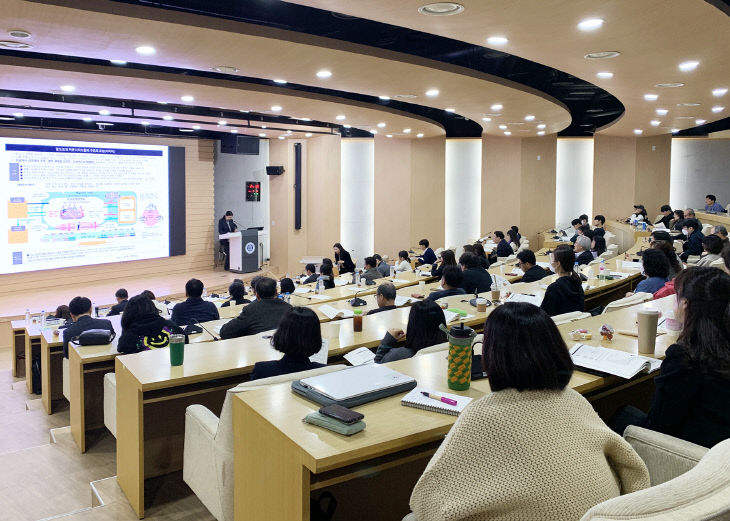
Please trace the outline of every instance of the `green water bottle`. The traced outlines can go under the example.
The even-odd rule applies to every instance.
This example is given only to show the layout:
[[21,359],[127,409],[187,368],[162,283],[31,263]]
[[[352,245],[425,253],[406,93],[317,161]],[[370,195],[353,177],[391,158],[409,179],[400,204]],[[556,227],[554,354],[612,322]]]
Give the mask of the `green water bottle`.
[[181,334],[174,334],[170,336],[169,346],[170,356],[170,360],[171,366],[181,366],[184,360],[184,356],[185,336]]

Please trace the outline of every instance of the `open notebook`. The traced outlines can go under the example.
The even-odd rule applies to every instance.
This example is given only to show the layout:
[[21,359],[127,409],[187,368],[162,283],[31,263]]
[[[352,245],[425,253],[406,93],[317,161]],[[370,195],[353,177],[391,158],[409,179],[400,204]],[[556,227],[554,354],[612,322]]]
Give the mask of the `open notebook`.
[[326,315],[329,319],[333,319],[337,317],[344,318],[350,318],[354,316],[354,311],[347,309],[338,309],[328,304],[320,305],[319,311]]
[[661,365],[661,360],[642,356],[610,348],[591,346],[577,343],[570,350],[571,358],[576,366],[592,370],[610,374],[629,379],[641,372],[651,373],[659,369]]
[[[402,405],[435,412],[458,416],[472,400],[472,398],[454,394],[435,391],[420,387],[416,387],[400,400]],[[427,397],[422,394],[424,391],[442,396],[456,401],[458,405],[452,405]]]

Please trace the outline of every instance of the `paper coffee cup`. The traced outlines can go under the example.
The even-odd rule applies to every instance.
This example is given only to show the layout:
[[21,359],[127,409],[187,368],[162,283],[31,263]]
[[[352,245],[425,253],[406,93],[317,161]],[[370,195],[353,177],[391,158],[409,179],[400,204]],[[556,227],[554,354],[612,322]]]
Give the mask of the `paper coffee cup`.
[[486,312],[486,306],[487,300],[483,298],[477,298],[476,301],[477,307],[477,311],[480,312]]
[[655,310],[642,310],[637,313],[638,329],[638,350],[640,354],[654,355],[655,353],[657,326],[658,322],[659,312]]

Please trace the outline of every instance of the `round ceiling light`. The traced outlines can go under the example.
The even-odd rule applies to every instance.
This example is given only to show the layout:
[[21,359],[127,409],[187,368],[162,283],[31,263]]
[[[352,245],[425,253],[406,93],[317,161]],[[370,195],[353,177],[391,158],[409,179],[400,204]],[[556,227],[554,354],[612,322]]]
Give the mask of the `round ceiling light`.
[[541,136],[545,135],[545,131],[541,131],[543,130],[539,131],[538,130],[537,135]]
[[579,22],[577,26],[579,30],[584,31],[591,31],[599,29],[603,24],[603,19],[599,18],[589,18]]
[[641,135],[643,132],[643,130],[639,129],[634,129],[634,131],[633,131],[635,135]]
[[715,88],[717,89],[713,89],[712,92],[713,96],[717,97],[724,96],[728,91],[728,89],[726,88]]
[[683,87],[685,84],[681,82],[669,82],[667,83],[660,83],[655,85],[655,87],[660,88],[674,88]]
[[331,77],[332,76],[332,72],[328,70],[321,70],[316,73],[317,77],[321,79],[326,79]]
[[504,45],[508,43],[508,39],[506,37],[502,36],[493,36],[487,38],[487,43],[491,45]]
[[169,115],[164,115],[162,119],[168,121],[172,121],[173,119],[173,117]]
[[599,78],[604,79],[609,79],[613,78],[614,74],[615,73],[609,72],[599,72],[595,75]]
[[156,54],[156,50],[154,47],[145,45],[143,46],[139,46],[135,48],[135,51],[139,54],[143,55],[148,56]]
[[16,49],[28,49],[33,48],[33,45],[25,42],[18,42],[14,41],[2,40],[0,43],[0,48]]
[[693,60],[689,60],[691,61],[686,61],[679,64],[678,67],[680,71],[687,72],[695,70],[698,66],[699,65],[699,61]]
[[426,96],[431,97],[435,97],[439,95],[439,90],[434,88],[432,89],[430,89],[425,92]]
[[423,138],[424,136],[424,134],[423,133],[419,133],[415,136],[418,138]]
[[585,59],[593,60],[606,59],[614,58],[620,56],[621,53],[617,51],[601,51],[599,52],[592,52],[585,55],[584,56]]
[[433,16],[448,16],[458,14],[464,11],[464,6],[458,3],[450,2],[437,2],[428,4],[418,7],[418,12],[424,15]]
[[74,92],[76,90],[75,86],[71,85],[64,85],[60,86],[61,91],[68,93]]
[[186,102],[192,102],[194,101],[194,97],[191,95],[185,95],[181,96],[181,101]]
[[110,115],[110,111],[106,109],[101,109],[103,110],[99,110],[99,114],[102,115],[106,116]]
[[9,36],[16,38],[26,39],[31,37],[31,33],[27,31],[18,29],[14,30],[12,30],[8,31]]
[[313,134],[311,133],[307,133],[306,132],[305,137],[310,138],[308,137],[312,137]]
[[278,112],[282,110],[282,107],[278,105],[275,105],[271,106],[271,111],[276,112]]
[[264,138],[268,135],[265,133],[259,133],[258,136],[262,138]]

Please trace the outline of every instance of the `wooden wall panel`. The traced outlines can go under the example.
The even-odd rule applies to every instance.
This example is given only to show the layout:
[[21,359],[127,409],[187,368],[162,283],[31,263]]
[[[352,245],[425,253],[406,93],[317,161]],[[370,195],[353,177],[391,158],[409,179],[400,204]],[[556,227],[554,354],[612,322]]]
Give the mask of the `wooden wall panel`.
[[270,140],[269,159],[271,166],[284,166],[285,173],[278,176],[272,176],[269,183],[270,197],[270,217],[271,221],[270,250],[270,269],[276,273],[286,272],[288,261],[289,250],[288,246],[290,229],[289,224],[290,213],[289,198],[289,186],[291,186],[288,147],[288,142],[280,140]]
[[522,154],[521,167],[522,171],[520,187],[520,231],[521,235],[528,237],[532,245],[537,245],[537,233],[543,230],[550,229],[555,223],[556,163],[557,135],[522,139]]
[[636,139],[635,198],[637,203],[642,204],[646,207],[650,220],[659,214],[662,205],[669,204],[670,190],[671,149],[672,139],[671,134],[662,135]]
[[518,138],[483,136],[482,141],[482,159],[481,232],[482,236],[497,230],[505,230],[515,224],[522,229],[520,221],[520,205],[522,166],[522,140]]
[[445,214],[445,137],[435,137],[412,140],[411,151],[411,192],[410,197],[411,219],[411,246],[417,245],[419,240],[423,238],[428,238],[434,248],[451,246],[444,244],[445,236],[445,228],[444,224]]
[[609,220],[624,219],[632,213],[632,207],[636,202],[635,197],[636,153],[636,139],[629,137],[616,137],[596,134],[594,140],[593,214],[602,214]]
[[391,139],[379,135],[375,137],[374,156],[374,246],[375,252],[393,257],[399,251],[414,245],[411,240],[411,184],[412,180],[411,161],[411,140],[403,139]]
[[213,175],[214,141],[204,140],[80,133],[3,129],[0,133],[2,137],[17,137],[41,139],[61,139],[96,142],[138,143],[182,147],[186,147],[186,224],[187,228],[186,255],[164,258],[45,270],[19,274],[0,275],[0,293],[25,292],[52,286],[78,285],[115,278],[128,278],[138,276],[148,276],[154,273],[189,273],[193,276],[197,270],[208,270],[212,268],[214,259],[213,240],[217,231],[214,213],[214,179]]
[[308,255],[332,257],[332,245],[340,240],[340,227],[341,139],[339,135],[310,138],[307,142],[307,164],[306,195],[308,204],[307,219],[307,242],[304,254]]

